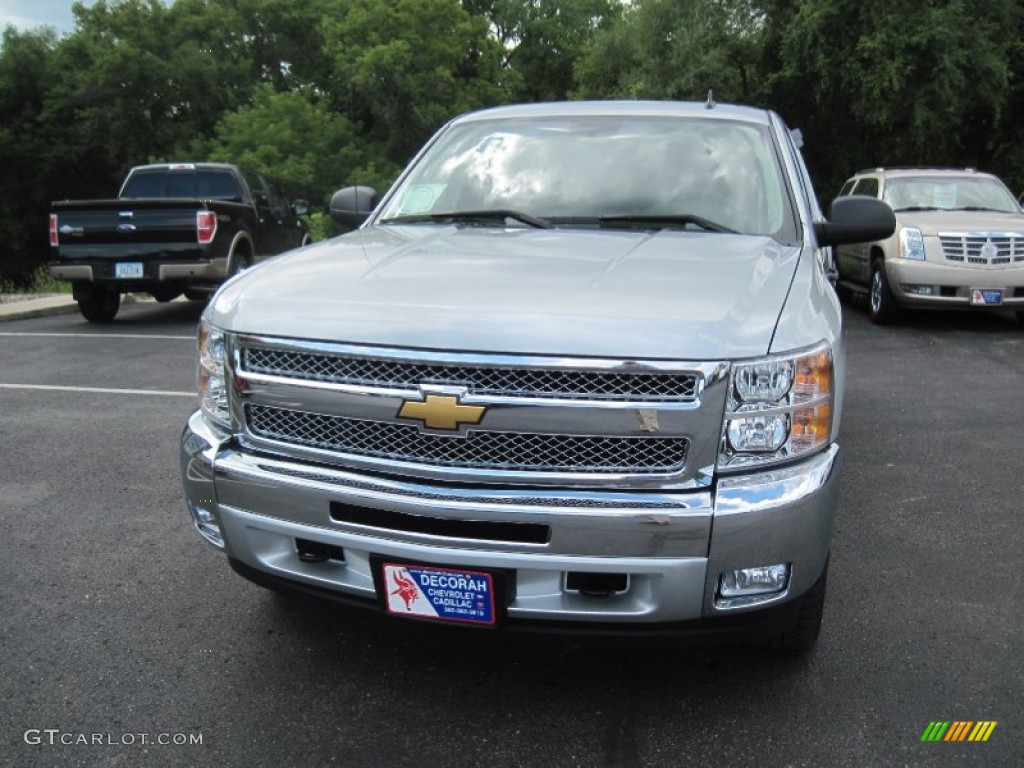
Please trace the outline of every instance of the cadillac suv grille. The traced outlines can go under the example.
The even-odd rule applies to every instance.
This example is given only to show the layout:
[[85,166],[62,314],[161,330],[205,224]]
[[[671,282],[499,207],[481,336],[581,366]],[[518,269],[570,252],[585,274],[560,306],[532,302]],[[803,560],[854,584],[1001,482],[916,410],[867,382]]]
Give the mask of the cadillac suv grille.
[[389,389],[415,390],[422,384],[463,386],[470,394],[534,398],[624,401],[694,402],[698,393],[698,375],[690,372],[608,371],[482,366],[442,363],[424,363],[308,352],[299,352],[251,346],[242,349],[241,364],[243,372],[306,380]]
[[1000,265],[1015,262],[1024,262],[1024,233],[1015,234],[955,233],[942,233],[939,238],[946,260],[977,265]]
[[470,430],[465,436],[436,435],[422,432],[415,426],[311,413],[258,405],[248,405],[245,412],[250,433],[259,438],[350,455],[372,457],[427,465],[501,471],[659,474],[679,471],[685,463],[689,440],[677,437],[613,437],[543,434]]

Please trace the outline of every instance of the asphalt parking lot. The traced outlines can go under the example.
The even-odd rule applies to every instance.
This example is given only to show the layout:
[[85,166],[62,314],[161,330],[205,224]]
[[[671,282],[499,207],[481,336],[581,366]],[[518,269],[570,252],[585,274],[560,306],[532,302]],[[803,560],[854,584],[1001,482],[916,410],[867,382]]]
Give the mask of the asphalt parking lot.
[[[195,304],[127,305],[114,325],[94,327],[73,314],[0,323],[0,764],[83,766],[685,766],[1020,766],[1024,760],[1024,622],[1020,605],[1024,578],[1024,329],[1009,315],[926,314],[891,329],[870,326],[861,307],[847,308],[847,391],[841,439],[845,463],[822,638],[812,655],[797,660],[742,646],[679,648],[580,645],[458,632],[420,633],[419,627],[341,612],[332,605],[282,599],[242,580],[189,527],[178,474],[177,436],[193,405]],[[921,743],[922,732],[932,720],[998,721],[986,743]]]

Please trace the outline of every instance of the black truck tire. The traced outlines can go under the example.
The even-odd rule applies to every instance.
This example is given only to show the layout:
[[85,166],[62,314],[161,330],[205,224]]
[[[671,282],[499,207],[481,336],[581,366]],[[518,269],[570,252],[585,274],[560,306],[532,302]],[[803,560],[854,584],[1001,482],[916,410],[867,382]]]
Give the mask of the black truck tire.
[[89,298],[80,298],[77,302],[82,316],[90,322],[99,323],[111,322],[118,312],[121,301],[120,293],[116,290],[94,287]]

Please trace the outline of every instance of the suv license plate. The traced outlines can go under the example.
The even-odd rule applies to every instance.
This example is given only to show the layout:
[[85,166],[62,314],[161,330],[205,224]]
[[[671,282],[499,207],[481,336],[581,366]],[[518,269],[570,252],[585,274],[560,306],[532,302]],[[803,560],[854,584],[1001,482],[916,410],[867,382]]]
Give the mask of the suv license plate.
[[493,574],[478,571],[419,565],[382,562],[381,567],[381,583],[386,593],[383,601],[388,613],[401,616],[425,618],[446,622],[464,622],[485,625],[496,624],[495,599],[495,584]]
[[118,279],[124,279],[141,278],[144,276],[143,263],[117,263],[115,266],[115,277]]
[[1000,305],[1002,302],[1002,289],[972,289],[971,302],[972,305]]

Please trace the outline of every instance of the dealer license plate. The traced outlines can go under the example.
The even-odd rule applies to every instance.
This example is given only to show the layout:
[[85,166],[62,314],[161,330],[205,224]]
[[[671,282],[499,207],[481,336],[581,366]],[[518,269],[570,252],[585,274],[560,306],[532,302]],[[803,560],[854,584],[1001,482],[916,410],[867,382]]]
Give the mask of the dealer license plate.
[[384,602],[388,613],[402,616],[425,618],[448,622],[465,622],[491,626],[496,623],[494,579],[492,573],[432,566],[383,562],[381,566],[382,588],[386,591]]
[[1002,302],[1002,289],[972,289],[971,302],[972,305],[1000,305]]
[[115,278],[122,279],[143,278],[144,273],[143,263],[117,263],[115,266]]

